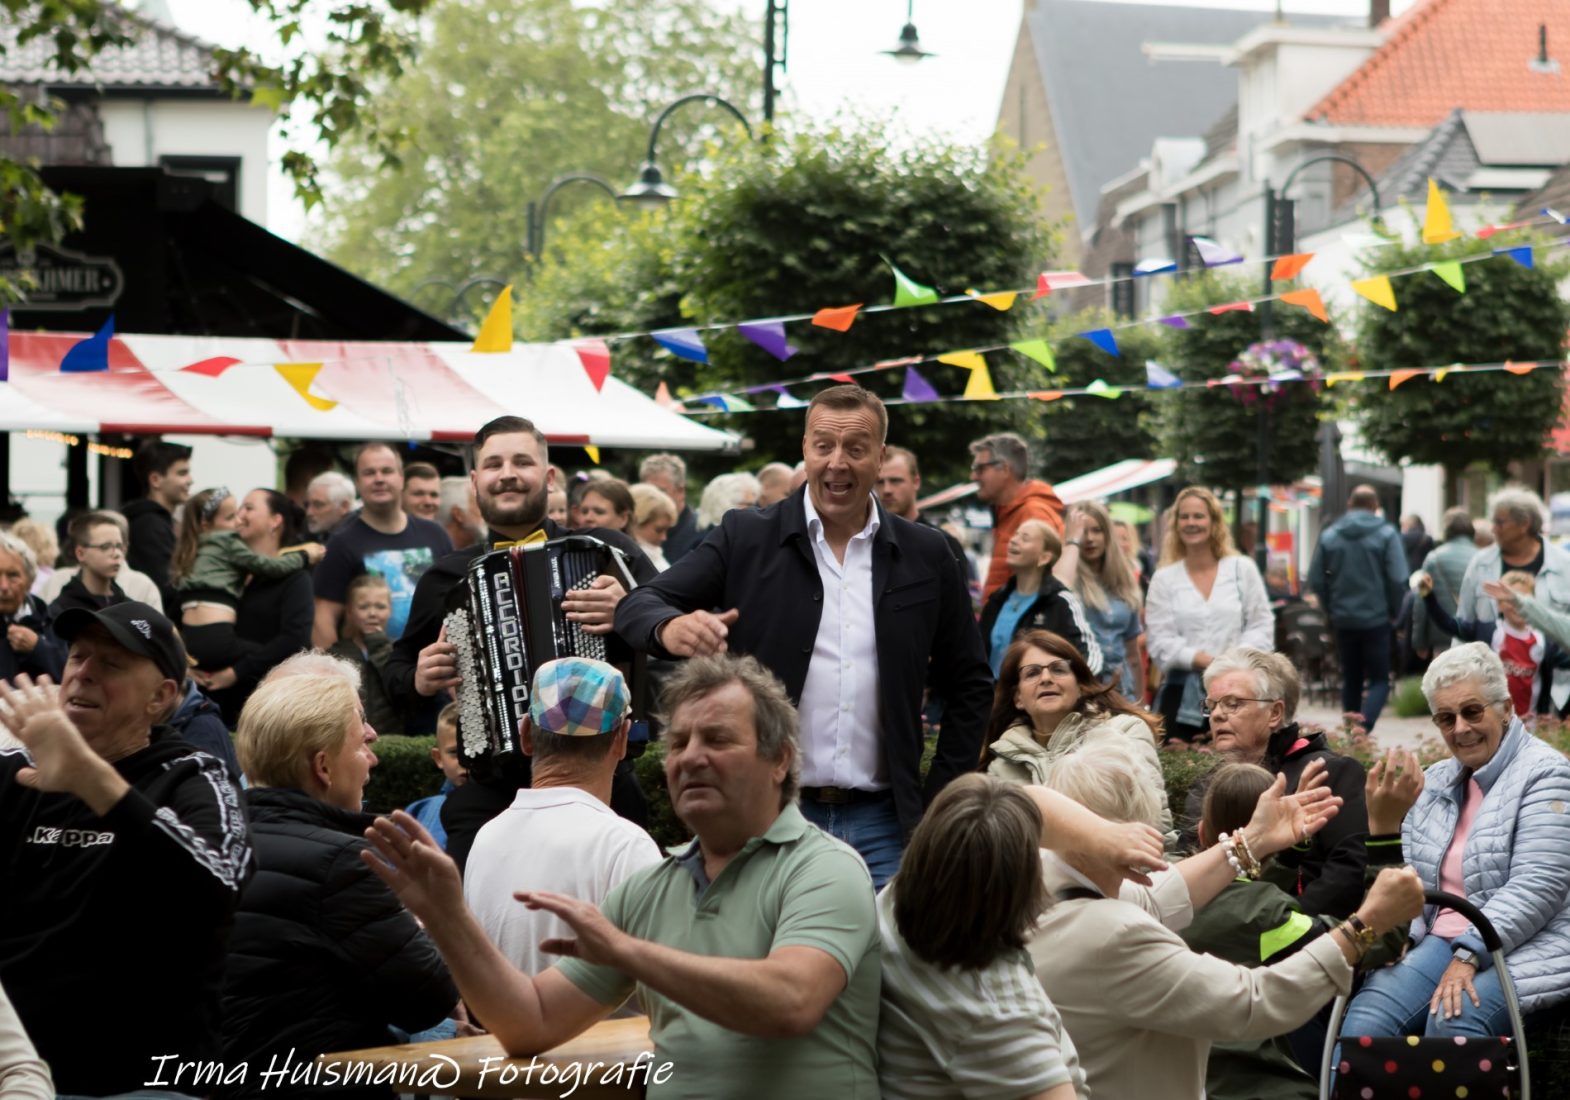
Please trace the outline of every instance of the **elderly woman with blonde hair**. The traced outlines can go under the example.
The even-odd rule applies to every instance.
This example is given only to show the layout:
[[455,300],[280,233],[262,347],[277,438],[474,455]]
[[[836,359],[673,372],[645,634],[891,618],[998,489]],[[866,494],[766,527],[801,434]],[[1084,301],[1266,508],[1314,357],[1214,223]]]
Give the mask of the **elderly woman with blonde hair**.
[[[1076,855],[1043,857],[1048,888],[1054,900],[1039,923],[1029,948],[1038,978],[1072,1036],[1092,1095],[1200,1100],[1204,1095],[1208,1057],[1212,1041],[1269,1038],[1302,1025],[1333,997],[1350,989],[1354,967],[1366,950],[1358,927],[1349,920],[1276,965],[1248,968],[1192,952],[1176,932],[1239,875],[1257,879],[1263,860],[1317,832],[1334,814],[1338,800],[1318,785],[1316,764],[1297,793],[1288,797],[1280,775],[1261,798],[1248,825],[1174,867],[1187,904],[1158,912],[1120,893],[1120,882]],[[1143,763],[1131,745],[1111,740],[1093,752],[1070,753],[1053,761],[1047,785],[1109,821],[1153,823],[1159,806],[1144,780]],[[1422,887],[1410,868],[1383,871],[1356,914],[1356,922],[1379,933],[1402,925],[1421,910]]]
[[[390,1025],[412,1032],[442,1021],[458,1001],[455,986],[432,943],[394,896],[360,859],[373,816],[360,811],[365,786],[376,760],[371,748],[377,735],[365,721],[351,665],[320,655],[262,683],[243,707],[236,736],[239,758],[251,785],[245,794],[259,869],[240,899],[223,984],[223,1061],[263,1065],[286,1054],[305,1060],[318,1053],[387,1044]],[[390,1088],[318,1089],[292,1085],[292,1095],[389,1099]],[[233,1095],[259,1095],[266,1081],[259,1079]]]

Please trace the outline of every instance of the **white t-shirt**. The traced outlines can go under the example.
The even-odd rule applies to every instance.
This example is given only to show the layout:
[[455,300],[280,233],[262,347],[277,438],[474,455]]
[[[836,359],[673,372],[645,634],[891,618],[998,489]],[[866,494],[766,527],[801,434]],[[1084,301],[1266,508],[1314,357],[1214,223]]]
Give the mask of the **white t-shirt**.
[[464,890],[467,903],[491,940],[524,973],[533,976],[553,966],[559,957],[540,952],[538,944],[549,938],[571,938],[571,927],[550,913],[530,910],[512,897],[516,890],[553,891],[599,905],[612,888],[637,871],[663,858],[655,842],[642,828],[616,815],[609,807],[584,790],[568,786],[518,790],[513,804],[482,828],[476,836],[465,869]]

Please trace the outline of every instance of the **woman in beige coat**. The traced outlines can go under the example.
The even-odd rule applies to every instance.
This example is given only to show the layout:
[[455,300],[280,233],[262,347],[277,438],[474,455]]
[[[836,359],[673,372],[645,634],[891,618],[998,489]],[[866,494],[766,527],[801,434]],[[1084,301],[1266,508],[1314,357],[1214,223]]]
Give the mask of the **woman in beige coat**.
[[[1422,885],[1410,868],[1384,870],[1352,918],[1272,967],[1247,968],[1191,951],[1175,931],[1223,890],[1240,871],[1257,877],[1259,862],[1303,839],[1330,819],[1287,797],[1279,775],[1245,829],[1175,866],[1192,904],[1163,911],[1164,924],[1145,907],[1118,898],[1120,883],[1084,860],[1047,854],[1043,866],[1053,903],[1042,917],[1029,948],[1039,978],[1076,1047],[1092,1095],[1119,1098],[1154,1097],[1195,1100],[1203,1098],[1209,1049],[1213,1041],[1262,1039],[1285,1033],[1309,1020],[1330,999],[1349,990],[1355,966],[1374,939],[1422,912]],[[1069,753],[1052,767],[1051,786],[1107,820],[1153,822],[1153,806],[1143,788],[1142,763],[1132,750],[1115,744],[1094,753]],[[1315,787],[1324,766],[1317,761],[1304,773],[1303,788]]]
[[1106,738],[1133,746],[1140,760],[1143,780],[1160,808],[1157,827],[1170,834],[1172,822],[1157,752],[1161,720],[1155,715],[1136,706],[1093,673],[1076,646],[1058,634],[1039,630],[1022,633],[1010,646],[1002,662],[996,685],[983,765],[987,773],[1015,783],[1048,786],[1055,760],[1078,750],[1091,751]]

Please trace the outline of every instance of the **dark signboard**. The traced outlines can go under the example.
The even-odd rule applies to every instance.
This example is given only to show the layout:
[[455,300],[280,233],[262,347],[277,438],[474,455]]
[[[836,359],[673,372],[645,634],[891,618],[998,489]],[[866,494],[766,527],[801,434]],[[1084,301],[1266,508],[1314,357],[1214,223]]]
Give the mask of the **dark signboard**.
[[89,255],[41,242],[31,250],[20,254],[10,247],[0,247],[0,276],[10,280],[24,293],[24,299],[13,306],[17,311],[68,312],[111,307],[121,296],[125,283],[121,268],[112,257]]

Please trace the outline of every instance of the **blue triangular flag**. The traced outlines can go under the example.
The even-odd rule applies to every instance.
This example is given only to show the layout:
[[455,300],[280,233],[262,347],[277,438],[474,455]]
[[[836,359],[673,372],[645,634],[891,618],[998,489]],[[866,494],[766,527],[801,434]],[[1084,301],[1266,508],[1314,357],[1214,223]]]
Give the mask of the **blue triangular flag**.
[[929,382],[912,367],[907,369],[902,392],[903,399],[908,402],[922,402],[938,400],[939,395]]
[[1134,266],[1132,274],[1136,277],[1142,277],[1162,273],[1172,272],[1177,270],[1176,262],[1168,257],[1142,260]]
[[668,330],[651,334],[658,344],[678,357],[707,365],[709,360],[705,346],[697,331],[691,328]]
[[1160,363],[1154,360],[1147,360],[1145,364],[1147,375],[1147,387],[1153,389],[1165,389],[1181,387],[1182,382]]
[[1570,224],[1570,218],[1554,209],[1546,207],[1543,207],[1541,213],[1560,224]]
[[109,371],[108,356],[109,341],[114,337],[114,315],[112,314],[96,334],[75,344],[65,353],[60,366],[61,372],[105,372]]
[[1507,256],[1525,268],[1534,269],[1534,257],[1532,245],[1522,245],[1512,247],[1492,250],[1494,256]]
[[742,335],[780,361],[786,361],[799,350],[787,342],[784,323],[779,322],[738,323],[737,329]]
[[1090,341],[1103,350],[1114,356],[1121,356],[1113,331],[1108,328],[1101,328],[1076,334]]

